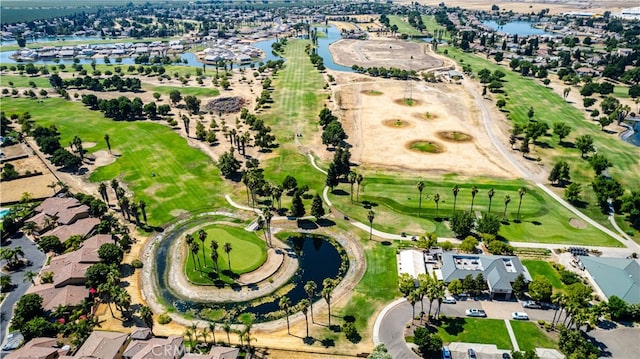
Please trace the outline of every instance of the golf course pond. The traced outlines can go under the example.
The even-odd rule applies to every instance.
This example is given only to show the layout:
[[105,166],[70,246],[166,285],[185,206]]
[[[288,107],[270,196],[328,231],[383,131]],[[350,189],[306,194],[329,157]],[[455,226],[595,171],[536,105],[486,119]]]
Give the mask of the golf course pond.
[[[303,287],[309,281],[314,281],[317,286],[315,301],[319,300],[323,285],[323,280],[327,278],[342,279],[349,269],[349,260],[345,250],[336,240],[326,236],[304,233],[293,233],[282,237],[282,241],[290,248],[278,248],[288,256],[298,261],[298,268],[294,275],[269,294],[248,301],[228,302],[216,302],[190,298],[182,293],[178,293],[170,281],[171,260],[175,255],[176,248],[172,246],[176,241],[195,230],[199,226],[209,227],[214,224],[219,228],[225,228],[224,221],[217,217],[197,217],[179,224],[160,235],[153,245],[152,259],[156,269],[152,271],[153,285],[156,297],[168,312],[180,313],[187,318],[217,321],[242,322],[243,316],[252,315],[254,322],[264,322],[278,319],[285,316],[279,305],[279,299],[284,296],[288,297],[294,305],[308,296]],[[218,282],[214,285],[202,286],[202,290],[207,291],[215,295],[215,291],[230,290],[240,292],[247,289],[239,284],[226,284]],[[220,256],[226,261],[225,253],[220,242]],[[252,284],[248,284],[248,289],[252,289]],[[236,229],[237,227],[229,226],[228,228]]]

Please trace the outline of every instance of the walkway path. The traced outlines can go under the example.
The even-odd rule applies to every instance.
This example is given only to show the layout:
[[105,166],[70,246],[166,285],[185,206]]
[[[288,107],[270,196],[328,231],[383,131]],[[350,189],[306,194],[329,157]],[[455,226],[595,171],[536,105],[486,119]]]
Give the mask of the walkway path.
[[505,325],[509,335],[513,348],[514,351],[520,351],[520,349],[517,341],[512,327],[509,319],[504,319]]

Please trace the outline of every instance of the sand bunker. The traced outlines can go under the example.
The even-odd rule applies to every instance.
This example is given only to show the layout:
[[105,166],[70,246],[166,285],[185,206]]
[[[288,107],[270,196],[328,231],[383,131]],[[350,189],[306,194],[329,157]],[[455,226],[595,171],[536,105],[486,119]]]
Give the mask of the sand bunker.
[[473,136],[470,135],[463,132],[455,131],[441,131],[436,133],[437,136],[441,139],[450,142],[468,142],[473,140]]
[[412,107],[416,106],[420,106],[424,103],[422,101],[415,99],[404,98],[402,99],[397,99],[393,101],[395,104],[399,105]]
[[426,112],[424,113],[414,113],[413,116],[418,119],[430,121],[437,120],[441,117],[440,116],[432,112]]
[[570,218],[569,223],[573,228],[579,229],[583,229],[587,228],[587,227],[586,223],[579,219],[575,218]]
[[383,92],[375,90],[364,90],[360,92],[364,95],[373,96],[380,96],[384,94]]

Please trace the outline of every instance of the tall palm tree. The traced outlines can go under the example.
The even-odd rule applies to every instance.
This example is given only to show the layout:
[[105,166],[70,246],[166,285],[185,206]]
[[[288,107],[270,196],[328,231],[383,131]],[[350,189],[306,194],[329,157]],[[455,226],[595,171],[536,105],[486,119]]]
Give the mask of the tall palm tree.
[[488,194],[489,201],[488,212],[491,213],[492,199],[493,198],[495,194],[495,190],[492,188],[488,191],[487,195]]
[[439,202],[440,198],[439,193],[436,193],[433,198],[436,205],[436,219],[438,216],[439,206]]
[[53,191],[54,196],[56,194],[56,190],[57,184],[56,182],[52,182],[51,184],[47,185],[47,187],[52,189]]
[[504,205],[503,220],[507,219],[506,218],[507,207],[511,200],[510,196],[507,193],[504,197]]
[[153,318],[153,314],[151,310],[148,306],[142,305],[139,310],[139,315],[142,320],[145,324],[150,330],[153,334],[153,323],[154,325]]
[[419,191],[419,208],[418,217],[422,216],[421,215],[421,208],[422,196],[422,192],[425,186],[424,183],[425,182],[419,181],[417,185],[417,187]]
[[471,202],[470,213],[474,212],[473,211],[473,209],[475,197],[478,192],[478,188],[474,185],[471,190],[472,201]]
[[460,190],[458,186],[459,185],[455,185],[452,190],[454,196],[453,213],[455,213],[456,204],[457,198],[457,196]]
[[110,183],[110,187],[111,187],[116,197],[116,201],[118,201],[119,200],[118,191],[117,191],[119,187],[119,183],[118,183],[117,179],[112,179]]
[[353,202],[353,190],[354,184],[356,181],[357,174],[353,171],[350,171],[348,175],[348,180],[350,184],[350,200],[352,204]]
[[280,309],[285,311],[286,316],[287,328],[288,334],[290,335],[289,313],[289,309],[291,305],[291,302],[289,298],[285,296],[284,296],[280,298],[279,305]]
[[33,271],[26,271],[24,274],[23,281],[26,282],[30,282],[35,285],[35,281],[34,280],[38,275],[38,273]]
[[200,334],[203,339],[206,347],[208,344],[208,340],[209,328],[207,327],[205,327],[201,329]]
[[224,250],[227,255],[228,259],[228,263],[229,273],[233,272],[232,271],[230,261],[230,252],[232,251],[232,247],[231,243],[227,242],[225,242],[224,247],[223,245]]
[[315,295],[315,291],[317,290],[317,286],[315,282],[310,280],[305,284],[304,289],[309,299],[312,322],[313,323],[314,323],[313,310],[313,299]]
[[199,259],[197,256],[198,253],[200,248],[198,243],[194,241],[191,244],[190,248],[192,255],[195,259],[194,263],[196,264],[196,267],[201,268],[200,261],[199,263]]
[[334,288],[335,289],[336,285],[335,281],[331,278],[325,278],[323,282],[323,288],[321,292],[322,297],[324,298],[327,303],[328,307],[328,323],[329,329],[331,326],[331,299]]
[[147,224],[146,204],[146,202],[142,200],[140,200],[138,205],[141,211],[145,225]]
[[359,201],[359,194],[361,182],[362,182],[364,178],[361,174],[357,174],[356,177],[356,181],[358,186],[357,187],[357,201]]
[[273,217],[273,216],[272,212],[268,209],[266,209],[262,212],[264,212],[265,226],[266,231],[265,233],[267,237],[266,240],[270,248],[272,246],[271,235],[271,230],[270,225],[271,227],[271,221]]
[[420,295],[419,294],[417,290],[414,290],[410,292],[407,298],[407,299],[411,305],[412,309],[412,323],[415,319],[415,305],[419,300]]
[[211,247],[211,252],[210,256],[215,267],[216,273],[219,273],[219,268],[218,264],[219,254],[217,251],[218,247],[218,243],[214,240],[212,240]]
[[526,193],[526,189],[525,187],[521,187],[518,191],[519,195],[519,203],[517,213],[518,220],[520,220],[520,213],[521,205],[523,197]]
[[420,298],[419,298],[421,306],[421,313],[424,313],[424,302],[423,300],[425,296],[428,292],[431,285],[431,278],[428,274],[424,273],[418,275],[418,279],[419,285],[417,289],[418,295],[419,293]]
[[[187,247],[190,251],[192,247],[192,244],[194,240],[193,236],[190,234],[186,234],[185,237],[185,242],[187,246]],[[195,258],[194,261],[195,263]]]
[[205,241],[207,237],[207,233],[204,229],[200,229],[197,233],[198,237],[202,243],[202,250],[203,264],[205,264],[206,263],[205,258]]
[[272,196],[275,202],[276,201],[278,204],[278,210],[282,209],[281,208],[281,198],[283,193],[283,189],[281,185],[276,185],[278,186],[275,186],[272,192]]
[[31,235],[37,230],[37,224],[33,221],[26,221],[22,228],[23,233],[30,236]]
[[230,346],[230,333],[232,330],[231,326],[229,322],[225,322],[222,327],[224,332],[226,333],[228,341],[228,346]]
[[110,153],[111,155],[111,151],[110,136],[107,134],[105,134],[104,137],[104,139],[108,148],[109,155]]
[[440,312],[441,310],[441,306],[446,294],[445,289],[446,291],[445,283],[442,281],[438,280],[434,272],[433,283],[433,292],[434,296],[438,303],[436,315],[436,319],[439,319]]
[[299,303],[299,305],[300,311],[304,314],[305,318],[306,326],[306,338],[310,337],[309,336],[309,328],[308,317],[310,306],[310,301],[307,299],[302,299]]
[[372,238],[372,227],[373,221],[375,217],[375,214],[373,210],[369,210],[367,217],[370,224],[370,241]]
[[214,322],[209,322],[208,325],[209,330],[212,336],[212,344],[215,345],[216,343],[215,333],[216,327],[216,323]]
[[102,199],[108,204],[109,204],[109,198],[107,192],[107,187],[105,183],[103,182],[101,182],[98,189]]
[[129,210],[134,216],[136,224],[136,227],[140,227],[140,223],[139,218],[140,217],[139,210],[138,202],[132,201],[129,206]]

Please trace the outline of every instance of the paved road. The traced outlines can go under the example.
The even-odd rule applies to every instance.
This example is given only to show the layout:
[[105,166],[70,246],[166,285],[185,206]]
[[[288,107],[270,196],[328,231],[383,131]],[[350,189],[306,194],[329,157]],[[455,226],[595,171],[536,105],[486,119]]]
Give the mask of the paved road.
[[[20,246],[25,254],[24,258],[31,261],[31,265],[14,272],[10,273],[14,287],[5,299],[0,306],[0,343],[4,343],[11,317],[12,317],[14,305],[32,284],[29,282],[23,282],[24,273],[28,271],[39,272],[45,261],[46,256],[37,248],[36,244],[25,236],[13,238],[2,243],[2,247],[14,248]],[[6,261],[0,261],[0,266],[4,265]]]
[[410,350],[405,341],[404,334],[405,324],[410,321],[412,312],[410,304],[403,298],[394,302],[384,309],[377,319],[374,325],[374,346],[383,343],[391,355],[393,359],[414,359],[421,358]]
[[628,327],[616,327],[618,328],[608,330],[600,329],[599,328],[589,332],[589,336],[595,339],[594,343],[603,351],[601,358],[632,359],[637,359],[640,339],[640,331],[638,328]]

